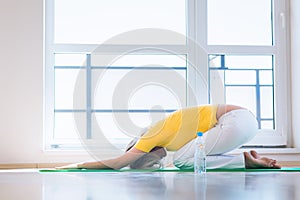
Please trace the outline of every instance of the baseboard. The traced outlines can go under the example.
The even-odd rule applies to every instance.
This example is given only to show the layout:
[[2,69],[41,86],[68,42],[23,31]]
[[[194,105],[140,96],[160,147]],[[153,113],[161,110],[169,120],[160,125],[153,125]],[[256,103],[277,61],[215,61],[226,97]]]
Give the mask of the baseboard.
[[[292,148],[255,148],[256,151],[260,153],[261,156],[264,156],[272,158],[277,160],[279,164],[283,166],[284,167],[300,167],[300,149]],[[53,168],[58,166],[62,166],[71,163],[8,163],[10,164],[2,163],[4,164],[0,164],[0,170],[3,169],[28,169],[33,168],[31,169],[48,168]],[[172,159],[173,153],[169,153],[165,160],[165,163],[170,164],[172,163]],[[231,152],[232,155],[236,155],[243,152],[243,151],[247,151],[251,149],[238,149]]]
[[37,168],[37,164],[25,163],[23,164],[0,164],[0,169],[24,169]]
[[7,169],[32,169],[49,168],[54,168],[58,166],[61,166],[66,165],[71,163],[21,163],[23,164],[18,163],[16,164],[0,164],[0,170]]
[[[0,170],[15,169],[41,169],[50,168],[54,168],[58,166],[62,166],[71,163],[41,163],[37,164],[0,164]],[[300,161],[279,161],[278,164],[284,167],[300,167]]]
[[280,161],[277,163],[283,167],[300,167],[300,161]]

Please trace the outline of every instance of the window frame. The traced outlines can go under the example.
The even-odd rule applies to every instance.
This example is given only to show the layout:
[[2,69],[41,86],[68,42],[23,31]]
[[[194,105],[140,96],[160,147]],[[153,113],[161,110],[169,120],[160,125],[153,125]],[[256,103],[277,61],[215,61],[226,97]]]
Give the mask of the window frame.
[[[200,19],[197,29],[197,35],[199,39],[199,43],[205,48],[208,54],[237,55],[274,55],[274,92],[275,100],[274,98],[275,122],[276,130],[260,130],[253,140],[244,145],[247,146],[267,146],[280,147],[289,145],[288,138],[291,127],[290,120],[291,122],[290,109],[288,103],[290,100],[289,81],[290,74],[288,69],[289,64],[287,58],[288,45],[287,20],[286,15],[288,6],[286,1],[282,0],[271,0],[273,8],[272,19],[273,17],[273,46],[267,46],[231,45],[207,45],[207,31],[200,31],[203,30],[207,30],[207,0],[200,0],[197,6],[198,14],[201,13],[196,19]],[[205,63],[209,63],[208,59]]]
[[[207,29],[207,0],[186,0],[187,38],[195,43],[187,43],[187,45],[156,45],[155,47],[168,50],[183,55],[187,55],[187,59],[196,66],[206,66],[206,68],[197,69],[206,76],[204,81],[208,82],[208,55],[212,54],[237,55],[258,55],[263,54],[270,55],[274,55],[275,87],[275,117],[276,130],[272,131],[260,130],[260,133],[246,146],[284,146],[288,144],[287,138],[290,127],[290,119],[288,102],[290,93],[288,87],[289,74],[288,67],[279,67],[282,66],[288,66],[287,53],[287,31],[285,15],[287,8],[286,4],[284,0],[272,0],[274,8],[273,12],[273,22],[274,46],[247,46],[225,45],[207,45],[207,31],[202,31]],[[99,44],[54,44],[54,0],[45,0],[45,45],[44,92],[44,146],[46,150],[57,149],[56,145],[52,146],[54,141],[52,137],[54,129],[54,67],[54,53],[91,53]],[[198,91],[198,103],[207,103],[209,98],[209,91],[200,95],[200,91],[203,91],[204,85],[200,84],[202,81],[193,68],[187,67],[187,81],[193,91]],[[140,45],[102,45],[101,50],[105,54],[119,53],[125,48],[138,48]],[[78,143],[71,141],[59,141],[60,145],[58,149],[78,149]],[[187,90],[187,105],[191,107],[194,103],[190,97],[192,91]],[[207,56],[199,53],[196,44],[200,45],[208,54]],[[146,54],[157,54],[157,52],[147,50]]]
[[[54,125],[54,114],[55,116],[54,107],[54,79],[55,79],[54,75],[55,71],[54,56],[55,53],[82,53],[87,55],[91,53],[96,49],[98,54],[100,52],[104,54],[113,55],[123,53],[124,49],[140,49],[145,46],[154,48],[152,48],[139,51],[139,54],[158,55],[156,54],[171,55],[188,55],[187,45],[136,45],[138,44],[129,45],[119,44],[121,45],[112,44],[114,45],[101,44],[101,46],[98,44],[54,44],[54,0],[45,0],[45,12],[46,24],[45,28],[46,32],[45,41],[45,86],[45,103],[44,101],[45,108],[44,125],[45,129],[44,146],[46,150],[57,149],[81,149],[80,144],[78,141],[71,139],[53,139]],[[163,52],[155,50],[155,48],[164,50]],[[87,127],[91,127],[90,123]],[[187,34],[190,31],[186,30]],[[89,94],[91,89],[88,89]],[[116,144],[121,146],[123,144]],[[90,136],[88,133],[88,139]]]

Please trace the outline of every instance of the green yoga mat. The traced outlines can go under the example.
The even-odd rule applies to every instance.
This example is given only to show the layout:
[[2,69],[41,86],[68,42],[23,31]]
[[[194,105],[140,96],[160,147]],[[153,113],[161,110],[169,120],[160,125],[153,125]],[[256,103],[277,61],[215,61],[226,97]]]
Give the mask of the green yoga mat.
[[[193,170],[184,170],[176,168],[165,168],[163,169],[158,169],[154,170],[148,169],[123,169],[119,170],[107,169],[42,169],[38,171],[40,172],[88,172],[193,172]],[[300,168],[290,168],[272,169],[247,169],[243,168],[229,169],[223,169],[219,168],[221,169],[208,169],[207,172],[300,172]]]

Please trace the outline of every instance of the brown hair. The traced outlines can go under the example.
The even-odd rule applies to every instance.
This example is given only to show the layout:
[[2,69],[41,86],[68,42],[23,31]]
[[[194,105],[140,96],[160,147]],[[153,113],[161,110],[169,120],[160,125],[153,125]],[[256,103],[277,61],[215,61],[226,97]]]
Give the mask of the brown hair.
[[[163,166],[162,159],[163,158],[165,157],[167,153],[165,148],[163,147],[157,147],[159,146],[155,147],[148,153],[147,153],[140,158],[133,162],[129,165],[131,169],[155,169],[160,168]],[[128,151],[135,145],[138,140],[139,139],[133,139],[128,145],[126,149],[126,151]]]

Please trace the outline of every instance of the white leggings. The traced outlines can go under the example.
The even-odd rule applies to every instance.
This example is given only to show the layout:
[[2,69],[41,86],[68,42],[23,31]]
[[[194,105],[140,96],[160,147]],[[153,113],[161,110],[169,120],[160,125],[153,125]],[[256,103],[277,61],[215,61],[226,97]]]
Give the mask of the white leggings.
[[[248,142],[256,135],[258,128],[257,122],[254,115],[249,111],[245,109],[238,109],[226,113],[220,117],[217,124],[211,129],[206,132],[203,137],[205,138],[206,145],[205,149],[207,157],[207,169],[220,168],[242,168],[245,166],[243,153],[238,156],[234,156],[226,155],[226,153],[239,147]],[[189,169],[193,168],[194,158],[195,144],[195,139],[194,139],[175,152],[173,159],[173,162],[176,167],[183,169]]]

